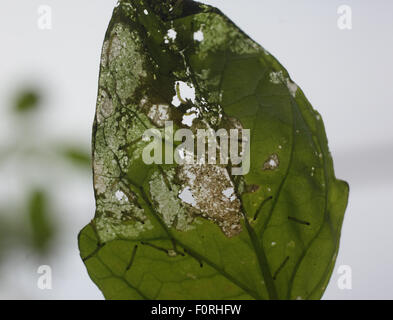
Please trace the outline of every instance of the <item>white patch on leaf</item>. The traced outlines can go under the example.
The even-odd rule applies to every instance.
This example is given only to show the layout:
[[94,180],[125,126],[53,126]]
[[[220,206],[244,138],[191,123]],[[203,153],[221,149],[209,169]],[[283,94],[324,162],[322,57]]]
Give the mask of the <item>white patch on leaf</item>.
[[196,32],[193,35],[194,40],[201,42],[204,40],[204,33],[200,30]]
[[296,96],[296,91],[297,93],[298,86],[287,77],[284,77],[283,71],[279,71],[277,72],[272,72],[269,74],[270,80],[271,83],[276,84],[285,84],[287,87],[291,95],[294,97]]
[[190,187],[185,187],[179,194],[179,198],[184,202],[193,206],[197,205],[196,204],[196,202],[194,198],[190,189]]
[[167,38],[173,41],[176,40],[177,34],[177,32],[173,29],[169,29],[167,33]]
[[160,104],[156,105],[152,105],[147,115],[152,121],[155,124],[160,127],[164,126],[165,122],[169,120],[170,119],[169,106],[164,104]]

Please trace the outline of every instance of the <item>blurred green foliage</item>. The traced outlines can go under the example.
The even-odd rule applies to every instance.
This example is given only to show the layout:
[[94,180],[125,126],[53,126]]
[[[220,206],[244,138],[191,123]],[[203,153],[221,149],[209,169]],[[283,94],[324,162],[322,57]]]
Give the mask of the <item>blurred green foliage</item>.
[[63,148],[62,148],[60,152],[61,155],[67,160],[73,164],[78,166],[90,168],[91,164],[91,158],[90,154],[83,149],[79,147],[71,146],[67,146]]
[[[0,265],[7,258],[7,254],[16,250],[25,250],[27,256],[35,255],[40,256],[48,255],[55,244],[61,228],[58,228],[57,213],[58,207],[55,200],[56,194],[51,185],[38,185],[28,179],[24,188],[28,192],[22,192],[17,201],[5,198],[0,202]],[[0,168],[5,168],[8,163],[20,163],[24,165],[38,166],[47,165],[56,171],[64,168],[65,164],[70,166],[66,170],[83,170],[90,172],[91,157],[88,148],[72,141],[64,141],[57,139],[48,143],[30,144],[29,139],[36,141],[40,139],[40,133],[34,131],[34,126],[29,126],[29,121],[36,121],[36,117],[25,117],[20,115],[34,114],[38,116],[38,120],[45,112],[42,101],[44,96],[41,91],[29,87],[18,91],[14,98],[10,107],[12,114],[16,115],[12,130],[18,134],[22,126],[27,130],[23,132],[23,144],[19,142],[17,135],[10,134],[7,140],[8,145],[0,146]],[[43,175],[50,175],[53,170],[46,170],[41,167],[39,172]]]
[[13,108],[16,112],[21,113],[32,111],[38,109],[41,98],[37,91],[35,91],[31,89],[24,91],[17,95]]
[[28,200],[28,210],[27,210],[31,227],[32,233],[32,244],[39,252],[44,253],[47,251],[49,245],[52,238],[54,234],[54,228],[51,216],[49,210],[49,201],[47,193],[44,190],[36,189],[31,192],[30,198]]

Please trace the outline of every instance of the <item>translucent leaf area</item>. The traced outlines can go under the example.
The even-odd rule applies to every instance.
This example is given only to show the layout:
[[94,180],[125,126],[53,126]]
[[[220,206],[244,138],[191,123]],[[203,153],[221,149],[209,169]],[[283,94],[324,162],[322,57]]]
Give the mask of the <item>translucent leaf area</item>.
[[[348,184],[336,179],[322,119],[276,59],[251,39],[217,9],[194,1],[140,1],[122,0],[115,9],[104,42],[101,62],[97,106],[93,134],[93,164],[96,211],[94,219],[80,232],[79,241],[81,256],[91,277],[107,299],[319,299],[323,294],[333,269],[338,250],[341,227],[348,196]],[[250,171],[244,175],[233,175],[232,165],[146,164],[143,160],[143,150],[150,142],[142,137],[148,128],[167,135],[164,126],[167,121],[173,122],[173,132],[184,127],[195,132],[200,128],[224,129],[241,128],[250,130]]]

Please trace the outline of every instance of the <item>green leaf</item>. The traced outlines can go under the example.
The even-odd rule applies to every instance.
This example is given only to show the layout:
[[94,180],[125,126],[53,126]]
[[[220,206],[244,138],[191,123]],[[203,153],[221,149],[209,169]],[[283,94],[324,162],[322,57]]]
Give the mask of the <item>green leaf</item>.
[[38,93],[34,90],[24,90],[26,91],[20,93],[17,97],[14,106],[14,110],[19,113],[23,113],[35,110],[38,108],[39,103],[41,99]]
[[28,202],[28,214],[30,222],[32,233],[32,244],[40,253],[45,253],[49,247],[51,240],[53,239],[54,229],[50,216],[48,206],[48,199],[47,195],[44,191],[36,189],[32,191]]
[[63,158],[64,156],[64,159],[77,166],[84,167],[89,167],[91,164],[91,157],[89,153],[85,150],[83,148],[72,146],[66,146],[62,148],[60,148],[60,153]]
[[[108,299],[320,299],[327,285],[337,256],[341,227],[348,196],[348,184],[335,178],[322,120],[279,62],[245,34],[217,9],[191,1],[123,1],[115,9],[106,35],[102,55],[96,116],[93,133],[93,159],[96,211],[95,218],[80,232],[79,241],[81,256],[92,279]],[[194,132],[199,128],[239,128],[251,130],[250,170],[245,176],[231,176],[231,165],[148,165],[142,161],[142,150],[150,143],[141,138],[147,128],[163,129],[164,120],[172,119],[175,129],[188,127],[182,124],[183,116],[189,114],[192,107],[199,112],[191,127]],[[179,86],[183,82],[196,89],[195,99],[186,97]],[[196,203],[187,203],[178,196],[186,188],[191,191]],[[232,200],[225,199],[222,195],[231,185],[235,188]],[[180,104],[177,108],[172,102],[177,98]]]

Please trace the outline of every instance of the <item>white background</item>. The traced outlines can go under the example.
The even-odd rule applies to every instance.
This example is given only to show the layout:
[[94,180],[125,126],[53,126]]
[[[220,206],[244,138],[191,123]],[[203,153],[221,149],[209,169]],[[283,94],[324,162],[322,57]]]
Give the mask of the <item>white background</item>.
[[[288,70],[293,80],[302,88],[312,104],[323,116],[335,165],[337,177],[348,181],[351,187],[350,200],[344,223],[340,250],[335,270],[324,299],[393,299],[393,231],[393,123],[393,62],[393,2],[388,0],[359,0],[355,1],[319,0],[211,0],[205,2],[217,6],[253,38],[273,54]],[[0,145],[17,144],[21,132],[15,132],[7,107],[15,89],[24,84],[37,84],[47,95],[44,102],[45,112],[36,122],[37,137],[30,142],[38,145],[58,139],[71,139],[89,146],[95,107],[100,52],[103,39],[116,0],[45,0],[1,0],[0,8]],[[68,173],[57,170],[47,179],[40,172],[51,170],[42,163],[33,168],[19,163],[12,163],[0,169],[0,201],[17,200],[24,191],[24,178],[42,183],[50,183],[61,209],[57,214],[62,230],[57,249],[43,262],[22,252],[16,252],[2,263],[0,282],[0,298],[69,299],[89,299],[102,298],[100,292],[89,279],[79,255],[76,238],[79,231],[94,215],[94,202],[90,177],[87,173]],[[37,289],[37,266],[48,263],[53,269],[53,289],[46,291]],[[53,11],[53,29],[49,31],[38,30],[38,7],[43,4],[51,6]],[[337,285],[338,275],[336,269],[341,265],[350,265],[353,272],[353,290],[340,290]],[[339,30],[337,8],[344,4],[351,5],[353,12],[353,30]],[[16,178],[22,171],[23,178]]]

